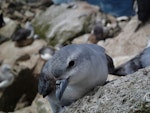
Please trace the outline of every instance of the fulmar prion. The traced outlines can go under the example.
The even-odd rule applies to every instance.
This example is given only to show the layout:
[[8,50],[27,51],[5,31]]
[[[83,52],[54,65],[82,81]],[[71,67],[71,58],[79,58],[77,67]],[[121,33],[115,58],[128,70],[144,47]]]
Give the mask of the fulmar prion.
[[47,61],[43,67],[39,80],[39,82],[38,89],[39,93],[43,95],[44,98],[46,95],[50,103],[53,113],[60,113],[62,110],[63,106],[67,106],[71,104],[73,102],[84,96],[84,95],[92,89],[97,85],[104,85],[106,81],[108,74],[108,72],[114,68],[114,66],[111,57],[108,56],[105,52],[104,48],[101,47],[95,44],[74,44],[66,46],[65,46],[55,53],[53,57]]

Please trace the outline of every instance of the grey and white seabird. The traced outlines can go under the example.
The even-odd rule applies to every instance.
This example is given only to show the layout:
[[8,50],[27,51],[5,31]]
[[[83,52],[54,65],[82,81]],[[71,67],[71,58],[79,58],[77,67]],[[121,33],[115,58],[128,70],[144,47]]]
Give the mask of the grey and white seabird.
[[51,56],[53,56],[55,52],[54,48],[53,48],[49,46],[46,46],[42,47],[39,51],[39,52],[41,59],[42,59],[46,61],[51,58],[53,57]]
[[[144,68],[148,66],[150,66],[150,47],[147,47],[141,52],[141,53],[137,55],[133,58],[125,63],[115,68],[114,72],[112,74],[116,75],[123,76],[134,73],[135,72],[142,68]],[[149,44],[147,45],[149,46]]]
[[14,74],[11,72],[11,68],[10,65],[6,64],[2,64],[1,68],[0,69],[0,89],[3,89],[11,85],[13,82],[15,78]]
[[34,39],[34,29],[31,23],[30,22],[26,22],[25,27],[18,30],[13,34],[11,38],[13,42],[14,40],[16,42],[16,46],[20,47],[24,47],[24,46],[32,44],[32,43]]
[[53,113],[59,113],[63,110],[63,106],[67,106],[71,104],[73,102],[84,96],[84,95],[96,86],[99,85],[104,85],[106,81],[108,75],[109,69],[107,68],[114,68],[112,64],[113,63],[110,59],[112,58],[107,55],[106,54],[104,48],[101,47],[95,44],[73,44],[71,45],[65,46],[55,53],[53,57],[46,62],[42,69],[41,74],[39,78],[38,90],[41,95],[43,95],[43,97],[47,97],[50,103]]
[[95,45],[98,41],[102,40],[105,40],[106,37],[104,37],[104,27],[100,21],[97,21],[93,27],[91,36],[89,36],[88,41],[94,43]]

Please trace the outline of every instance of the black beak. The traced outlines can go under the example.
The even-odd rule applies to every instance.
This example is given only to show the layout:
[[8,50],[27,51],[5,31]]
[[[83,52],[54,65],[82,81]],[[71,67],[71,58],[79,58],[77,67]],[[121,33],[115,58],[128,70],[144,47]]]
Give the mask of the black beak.
[[67,79],[61,80],[57,80],[56,83],[56,96],[60,101],[66,88],[68,84],[68,77]]

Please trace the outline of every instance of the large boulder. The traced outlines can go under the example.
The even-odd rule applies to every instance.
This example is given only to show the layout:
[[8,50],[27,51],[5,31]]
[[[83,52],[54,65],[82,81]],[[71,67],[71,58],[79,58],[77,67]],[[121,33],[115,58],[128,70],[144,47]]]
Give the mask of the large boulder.
[[71,40],[75,37],[90,31],[91,27],[91,25],[95,23],[97,15],[99,15],[99,8],[95,6],[90,5],[85,2],[78,2],[74,4],[53,5],[45,11],[43,14],[37,17],[36,18],[33,23],[35,28],[36,33],[40,35],[42,37],[47,39],[50,44],[55,45],[59,43],[60,44],[61,44],[69,40]]
[[134,74],[119,78],[109,83],[104,86],[99,86],[85,96],[74,103],[65,109],[65,113],[149,113],[150,109],[150,96],[149,98],[150,90],[150,86],[149,88],[150,82],[150,67],[147,68],[143,69],[142,69],[135,73]]

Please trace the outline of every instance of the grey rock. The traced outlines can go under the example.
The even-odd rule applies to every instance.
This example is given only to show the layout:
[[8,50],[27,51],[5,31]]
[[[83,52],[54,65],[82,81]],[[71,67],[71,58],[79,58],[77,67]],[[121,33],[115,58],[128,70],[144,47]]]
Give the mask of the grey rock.
[[135,73],[131,75],[125,76],[127,77],[122,77],[109,83],[104,86],[100,86],[96,88],[88,94],[81,99],[72,104],[71,106],[67,107],[66,108],[65,113],[138,113],[136,112],[144,113],[148,113],[150,109],[150,103],[145,100],[149,97],[146,97],[150,90],[149,84],[150,86],[150,67],[148,67],[143,69],[142,69]]
[[99,11],[99,8],[95,6],[90,5],[84,2],[78,2],[73,5],[69,5],[65,4],[66,5],[52,5],[49,9],[48,7],[47,11],[35,19],[34,24],[35,29],[36,33],[40,35],[41,37],[46,38],[49,42],[50,44],[55,45],[58,43],[62,44],[63,43],[69,40],[71,40],[75,37],[80,35],[82,33],[89,32],[91,28],[91,24],[95,22],[96,20],[96,18],[94,18],[98,15]]
[[[35,40],[32,45],[27,46],[22,48],[15,47],[15,43],[11,41],[6,42],[0,45],[0,61],[3,61],[3,63],[10,64],[12,66],[16,63],[20,64],[21,65],[26,67],[26,66],[30,69],[32,69],[36,63],[36,61],[38,58],[39,57],[38,54],[39,49],[40,49],[44,46],[46,46],[46,42],[43,40]],[[26,55],[26,54],[30,56],[32,58],[28,59],[30,60],[28,61],[17,62],[18,59],[23,56]],[[34,59],[32,59],[33,56]]]
[[48,101],[46,101],[48,100],[44,98],[38,94],[37,95],[33,102],[32,101],[32,105],[28,107],[18,110],[12,113],[51,113],[51,109]]
[[78,37],[74,39],[73,39],[72,43],[75,44],[77,44],[88,43],[88,39],[90,35],[91,34],[85,34],[83,35]]
[[34,16],[34,13],[30,12],[31,11],[26,11],[25,14],[26,17],[31,18]]
[[[3,37],[10,38],[14,32],[14,30],[15,32],[19,24],[15,21],[12,20],[8,18],[4,18],[4,20],[6,24],[5,26],[0,29],[0,36]],[[8,31],[9,31],[9,32],[8,33]]]

